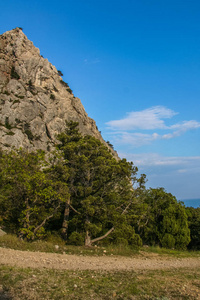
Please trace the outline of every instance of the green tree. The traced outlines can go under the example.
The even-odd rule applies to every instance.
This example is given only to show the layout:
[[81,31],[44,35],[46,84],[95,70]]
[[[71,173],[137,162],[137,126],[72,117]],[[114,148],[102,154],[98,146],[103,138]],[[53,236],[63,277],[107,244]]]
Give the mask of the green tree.
[[64,160],[63,165],[69,169],[69,176],[66,182],[68,186],[70,195],[65,204],[62,231],[65,236],[76,231],[85,235],[85,245],[90,245],[106,237],[115,230],[115,226],[118,222],[121,215],[126,213],[133,199],[132,179],[135,182],[137,169],[132,163],[128,163],[125,159],[117,161],[112,155],[109,149],[98,140],[91,136],[81,136],[78,127],[78,123],[72,122],[68,122],[66,131],[58,136],[59,143],[57,147],[63,154]]
[[151,188],[143,192],[143,193],[140,197],[140,202],[137,203],[134,208],[135,210],[132,215],[133,221],[136,231],[141,237],[144,243],[152,245],[160,245],[164,247],[169,248],[185,249],[190,241],[190,231],[188,227],[187,217],[186,212],[184,207],[181,203],[177,202],[176,198],[171,194],[165,192],[163,188],[153,189]]
[[22,150],[16,150],[1,155],[0,164],[0,174],[2,181],[1,180],[0,192],[1,196],[0,199],[1,205],[0,212],[3,224],[9,228],[13,229],[20,237],[30,240],[44,236],[45,232],[45,227],[51,218],[53,218],[59,211],[68,193],[68,189],[66,184],[57,180],[53,180],[47,170],[48,165],[45,159],[44,153],[40,151],[36,153],[37,152],[28,153]]
[[191,240],[188,246],[189,249],[198,250],[200,250],[200,207],[196,208],[191,207],[187,207],[186,210],[186,212],[188,216],[188,221],[190,232]]

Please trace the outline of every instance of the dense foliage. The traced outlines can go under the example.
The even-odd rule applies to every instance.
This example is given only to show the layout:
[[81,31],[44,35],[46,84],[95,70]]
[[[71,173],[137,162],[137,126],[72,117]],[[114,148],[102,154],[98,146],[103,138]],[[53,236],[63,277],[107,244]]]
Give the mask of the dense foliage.
[[181,203],[177,202],[176,198],[172,195],[170,193],[166,193],[163,188],[153,189],[149,189],[144,191],[141,201],[136,205],[135,210],[135,215],[132,213],[133,223],[137,231],[145,244],[155,245],[159,245],[168,248],[172,248],[183,249],[187,246],[190,241],[190,231],[188,227],[187,215],[184,207]]
[[[84,239],[86,245],[90,245],[95,242],[110,234],[118,224],[121,217],[125,212],[126,208],[133,201],[132,192],[132,181],[137,182],[136,175],[137,169],[132,163],[128,163],[125,159],[117,161],[112,155],[106,146],[92,136],[81,136],[77,128],[78,124],[73,122],[69,122],[65,133],[58,135],[59,144],[56,146],[64,155],[63,167],[67,168],[70,175],[66,181],[71,196],[66,200],[63,224],[62,229],[63,236],[73,242],[79,241],[80,242]],[[135,234],[134,229],[132,229],[132,239]]]
[[65,199],[65,198],[68,193],[68,189],[65,183],[51,178],[51,174],[45,171],[47,164],[43,152],[32,153],[28,153],[22,150],[15,151],[17,152],[12,151],[9,153],[1,153],[0,164],[0,176],[1,180],[0,185],[0,208],[1,218],[4,224],[13,231],[19,234],[22,238],[33,239],[37,237],[42,237],[45,231],[45,226],[48,221],[56,215]]
[[28,153],[23,150],[10,151],[9,153],[0,152],[0,224],[24,239],[31,240],[38,238],[44,238],[48,233],[57,232],[69,243],[77,245],[85,244],[89,246],[102,240],[105,243],[128,244],[138,248],[143,243],[150,245],[158,245],[169,248],[184,249],[189,244],[190,248],[199,249],[199,227],[200,217],[199,210],[187,209],[187,214],[184,206],[176,200],[176,198],[162,189],[145,189],[146,176],[142,174],[138,179],[137,174],[138,168],[125,159],[119,160],[115,159],[108,148],[98,140],[90,136],[82,136],[78,129],[78,123],[69,122],[65,132],[59,135],[55,151],[46,159],[43,151]]
[[186,210],[186,212],[188,216],[188,224],[189,224],[191,240],[188,246],[189,249],[200,250],[200,206],[199,208],[187,207]]

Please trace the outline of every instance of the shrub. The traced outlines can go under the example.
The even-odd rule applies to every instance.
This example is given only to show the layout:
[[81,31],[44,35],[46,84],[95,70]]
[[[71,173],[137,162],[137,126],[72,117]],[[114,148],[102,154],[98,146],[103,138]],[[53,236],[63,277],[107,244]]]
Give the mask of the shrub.
[[138,234],[134,234],[129,240],[129,244],[135,248],[136,249],[140,248],[141,246],[142,248],[142,240]]
[[120,245],[128,246],[128,242],[127,239],[119,237],[117,237],[115,241],[115,244]]
[[15,100],[14,99],[13,104],[20,103],[20,101],[19,100]]
[[84,238],[82,234],[81,236],[81,234],[77,232],[73,232],[70,236],[68,240],[68,243],[72,245],[80,246],[84,244]]
[[26,134],[29,140],[33,140],[34,139],[34,135],[32,133],[30,129],[26,129],[28,130],[25,130],[25,134]]
[[34,139],[34,135],[32,133],[30,129],[30,125],[27,123],[25,123],[24,126],[24,132],[27,136],[29,140],[33,140]]
[[16,97],[20,99],[24,99],[24,96],[19,95],[15,94],[15,98]]
[[50,95],[50,99],[55,100],[55,96],[56,95],[52,94]]
[[6,117],[5,120],[5,126],[7,129],[11,129],[12,127],[9,122],[9,117]]
[[114,147],[109,141],[105,142],[113,149],[114,149]]
[[15,72],[15,68],[14,65],[11,69],[11,79],[18,79],[16,80],[20,79],[20,77],[16,71]]
[[22,121],[17,118],[15,118],[15,122],[18,124],[22,123]]
[[71,94],[73,94],[73,92],[69,86],[67,89],[67,91]]
[[7,132],[9,133],[5,133],[8,135],[12,135],[10,136],[15,135],[15,133],[11,131]]
[[168,234],[165,234],[161,241],[161,243],[164,248],[168,248],[171,249],[175,247],[175,241],[174,237],[170,234],[166,233]]
[[8,91],[4,91],[3,94],[7,95],[11,95],[10,94]]
[[63,76],[63,73],[59,70],[58,69],[58,74],[59,76]]
[[33,89],[33,85],[31,80],[29,80],[28,85],[28,86],[30,90]]
[[189,225],[190,233],[191,240],[188,246],[189,249],[196,250],[200,250],[200,207],[196,208],[191,207],[187,207],[186,210],[188,217],[188,221]]
[[68,88],[69,87],[68,83],[67,83],[62,80],[60,80],[60,82],[64,87]]

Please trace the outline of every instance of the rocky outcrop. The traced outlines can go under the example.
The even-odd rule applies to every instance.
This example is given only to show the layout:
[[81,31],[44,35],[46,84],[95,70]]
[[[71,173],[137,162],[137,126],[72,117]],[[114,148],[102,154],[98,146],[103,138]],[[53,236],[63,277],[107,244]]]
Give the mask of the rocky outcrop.
[[[65,130],[65,121],[73,120],[79,122],[80,131],[84,134],[89,134],[100,140],[106,144],[97,128],[95,121],[88,116],[79,98],[75,97],[67,83],[63,81],[59,71],[46,59],[41,56],[39,51],[25,35],[19,27],[10,31],[6,32],[0,36],[0,146],[4,149],[8,147],[24,148],[28,150],[42,149],[46,151],[51,150],[56,140],[56,135]],[[114,155],[117,154],[111,149]]]

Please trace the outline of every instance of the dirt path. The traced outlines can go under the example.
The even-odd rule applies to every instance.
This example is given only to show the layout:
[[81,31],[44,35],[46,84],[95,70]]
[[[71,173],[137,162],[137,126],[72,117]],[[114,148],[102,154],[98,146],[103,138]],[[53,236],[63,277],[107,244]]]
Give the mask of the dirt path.
[[156,254],[149,254],[145,253],[145,256],[139,255],[141,256],[136,258],[117,256],[82,256],[62,254],[50,253],[34,252],[14,250],[12,249],[0,248],[0,264],[22,267],[41,268],[56,269],[79,270],[104,270],[108,271],[115,270],[149,270],[160,269],[183,268],[188,268],[186,267],[195,268],[200,267],[200,258],[182,258],[184,259],[176,258],[162,257]]

